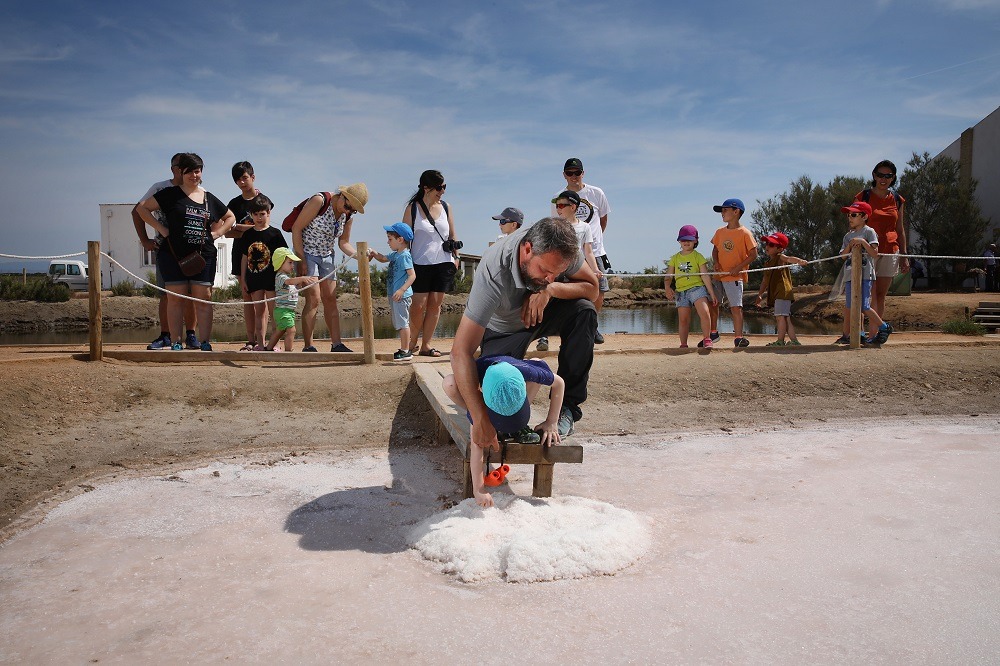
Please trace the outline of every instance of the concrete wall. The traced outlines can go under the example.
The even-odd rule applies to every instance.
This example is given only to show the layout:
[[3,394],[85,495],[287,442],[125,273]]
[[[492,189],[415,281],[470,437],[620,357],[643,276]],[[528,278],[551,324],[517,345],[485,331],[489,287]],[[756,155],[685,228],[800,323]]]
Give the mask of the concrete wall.
[[[155,270],[155,255],[144,250],[139,242],[130,213],[135,203],[127,204],[100,204],[101,232],[101,250],[112,257],[130,271],[145,280],[148,272]],[[220,238],[215,241],[218,255],[214,286],[218,288],[227,286],[229,282],[231,251],[233,240],[228,238]],[[138,282],[119,267],[103,259],[102,264],[102,286],[107,289],[120,282],[127,280]],[[151,229],[149,235],[153,235]]]
[[982,210],[983,215],[992,221],[986,237],[992,242],[1000,242],[1000,173],[1000,106],[998,108],[942,151],[938,156],[946,156],[962,163],[964,173],[969,173],[979,183],[976,193],[977,200]]

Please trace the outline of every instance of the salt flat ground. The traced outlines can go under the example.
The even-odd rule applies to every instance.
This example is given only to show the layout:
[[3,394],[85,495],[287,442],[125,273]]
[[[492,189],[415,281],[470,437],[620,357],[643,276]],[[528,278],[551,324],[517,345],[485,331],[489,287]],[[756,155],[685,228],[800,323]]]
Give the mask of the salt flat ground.
[[[585,436],[585,464],[557,467],[554,502],[567,495],[596,499],[632,512],[648,524],[652,544],[642,560],[615,575],[540,583],[509,583],[501,578],[464,584],[406,546],[415,524],[443,510],[442,500],[454,492],[457,455],[452,448],[326,451],[267,465],[251,457],[170,474],[111,481],[59,504],[39,523],[0,545],[0,663],[348,662],[449,663],[657,662],[830,663],[989,663],[1000,650],[1000,414],[946,418],[919,416],[877,422],[833,421],[784,429],[622,437]],[[514,467],[509,492],[530,496],[530,467]]]

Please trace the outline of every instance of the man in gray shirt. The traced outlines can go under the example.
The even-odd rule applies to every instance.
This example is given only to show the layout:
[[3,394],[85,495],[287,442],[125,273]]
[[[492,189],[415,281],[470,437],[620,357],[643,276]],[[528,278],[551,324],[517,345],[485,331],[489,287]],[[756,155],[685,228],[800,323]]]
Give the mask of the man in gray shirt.
[[548,217],[513,233],[503,242],[495,244],[486,251],[476,272],[464,315],[457,331],[451,353],[453,374],[473,420],[472,440],[478,447],[498,449],[497,435],[491,423],[480,391],[474,357],[477,348],[482,347],[482,356],[506,355],[523,358],[532,340],[545,335],[559,335],[561,339],[557,373],[565,382],[565,397],[559,420],[560,436],[572,434],[574,422],[582,417],[580,406],[586,399],[589,374],[593,361],[594,338],[597,328],[597,314],[593,303],[598,293],[598,278],[582,259],[575,233],[570,224],[557,218]]

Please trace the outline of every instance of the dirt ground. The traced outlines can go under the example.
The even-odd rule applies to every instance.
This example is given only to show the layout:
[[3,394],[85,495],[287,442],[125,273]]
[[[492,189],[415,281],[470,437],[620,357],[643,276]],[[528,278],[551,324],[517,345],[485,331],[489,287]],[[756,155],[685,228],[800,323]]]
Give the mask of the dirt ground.
[[[327,361],[304,364],[274,360],[152,364],[119,361],[85,362],[79,347],[0,348],[0,535],[45,499],[87,490],[92,478],[119,476],[238,453],[256,453],[276,460],[317,450],[385,447],[392,436],[395,445],[432,446],[433,419],[407,365],[380,362],[373,366]],[[588,399],[575,436],[645,434],[721,428],[761,428],[835,418],[852,411],[860,415],[891,415],[1000,413],[1000,337],[966,338],[928,333],[896,333],[882,349],[846,350],[831,346],[828,338],[805,339],[803,348],[783,350],[765,349],[762,335],[740,354],[724,348],[708,354],[680,353],[675,336],[609,335],[594,362]],[[976,294],[920,294],[888,300],[888,320],[937,323],[962,315],[980,299]],[[1,303],[0,320],[65,321],[77,315],[66,307],[85,307],[85,300],[65,304]],[[153,299],[107,298],[104,310],[115,321],[134,321]],[[380,340],[376,351],[392,353],[394,340]],[[550,365],[556,366],[555,352],[548,353]],[[437,345],[447,351],[450,340]]]

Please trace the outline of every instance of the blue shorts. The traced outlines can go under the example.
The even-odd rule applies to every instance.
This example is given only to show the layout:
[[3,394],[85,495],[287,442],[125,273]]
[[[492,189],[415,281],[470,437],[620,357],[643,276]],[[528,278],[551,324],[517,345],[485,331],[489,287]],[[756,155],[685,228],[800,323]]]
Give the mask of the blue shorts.
[[391,294],[389,299],[394,329],[398,331],[409,326],[409,311],[412,301],[412,297],[404,297],[398,302],[392,299]]
[[699,285],[686,290],[677,292],[676,297],[676,307],[692,307],[700,298],[709,299],[707,288],[703,285]]
[[[304,253],[307,268],[306,272],[306,276],[316,276],[321,279],[334,273],[335,269],[334,254],[324,256],[320,256]],[[336,282],[336,276],[335,275],[328,281]]]
[[[871,290],[872,280],[862,280],[862,287],[861,291],[862,295],[862,311],[866,311],[871,309]],[[847,309],[850,309],[852,304],[852,296],[851,281],[845,282],[846,294],[846,305]]]
[[774,316],[791,316],[791,305],[792,301],[789,299],[776,299],[774,303]]

